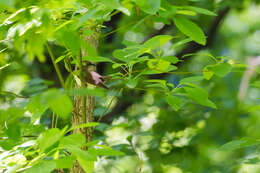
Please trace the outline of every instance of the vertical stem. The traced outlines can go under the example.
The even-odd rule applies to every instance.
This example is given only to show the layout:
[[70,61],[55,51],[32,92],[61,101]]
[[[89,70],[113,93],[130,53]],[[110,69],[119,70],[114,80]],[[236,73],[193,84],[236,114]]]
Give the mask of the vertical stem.
[[54,128],[55,115],[53,111],[52,115],[51,126],[51,128]]
[[[81,124],[84,123],[93,122],[94,118],[95,98],[92,96],[86,95],[88,96],[74,96],[74,110],[72,116],[72,126],[76,126]],[[78,69],[80,73],[78,77],[80,78],[81,82],[81,84],[75,83],[75,88],[87,87],[85,76],[87,72],[86,70],[94,71],[96,70],[95,68],[91,69],[86,69],[84,65],[81,57],[79,57],[79,62]],[[87,142],[90,142],[92,138],[93,134],[93,128],[89,127],[89,128],[74,129],[73,133],[80,133],[84,135],[86,139]],[[86,36],[82,39],[85,41],[89,44],[95,48],[97,48],[97,44],[98,42],[97,37],[97,33],[90,36]],[[72,173],[85,173],[85,172],[81,167],[77,161],[73,164],[73,168],[69,170]],[[86,56],[88,55],[87,50],[83,49],[82,50],[81,54],[82,56]],[[91,68],[92,67],[87,67],[87,68]],[[88,148],[84,148],[82,149],[86,149]]]
[[[82,58],[80,55],[79,60],[79,67],[80,73],[81,87],[84,88],[86,86],[84,76],[83,65]],[[87,112],[86,107],[86,96],[82,96],[82,106],[81,104],[82,108],[82,117],[83,123],[86,123],[86,110]]]
[[55,69],[61,84],[64,89],[65,89],[65,83],[59,68],[57,64],[55,62],[55,58],[53,53],[48,43],[46,43],[46,45],[48,52],[50,56]]

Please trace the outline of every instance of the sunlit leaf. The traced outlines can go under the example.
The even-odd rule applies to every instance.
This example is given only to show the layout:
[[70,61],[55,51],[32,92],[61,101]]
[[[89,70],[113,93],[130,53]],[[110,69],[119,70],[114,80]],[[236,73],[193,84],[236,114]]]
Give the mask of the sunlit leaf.
[[100,1],[108,7],[112,9],[116,9],[120,11],[129,16],[130,15],[130,11],[119,3],[119,0],[97,0]]
[[91,123],[86,123],[74,126],[67,131],[71,131],[75,129],[83,128],[90,127],[94,127],[99,125],[99,123],[95,122],[89,122]]
[[55,160],[56,166],[57,169],[72,168],[75,160],[76,158],[72,156],[68,156],[57,160]]
[[170,95],[169,94],[166,98],[167,103],[176,111],[178,111],[180,109],[182,102],[180,98],[176,96]]
[[194,11],[194,12],[206,15],[212,16],[216,16],[217,14],[213,12],[206,9],[192,6],[184,6],[180,8],[187,9]]
[[34,122],[48,109],[48,106],[46,104],[42,104],[42,99],[40,95],[35,95],[37,96],[32,97],[28,103],[26,107],[28,111],[30,111],[31,114],[32,112],[32,116],[31,121]]
[[196,42],[200,44],[205,45],[206,43],[206,38],[201,28],[194,23],[187,19],[183,17],[179,17],[175,16],[173,19],[174,22],[177,28],[184,34],[190,37],[191,38]]
[[200,104],[206,106],[216,109],[216,105],[211,101],[208,99],[208,95],[207,91],[204,90],[204,89],[197,87],[193,86],[195,87],[184,87],[185,90],[187,94],[187,97],[191,98],[191,99]]
[[179,84],[180,82],[180,84],[191,83],[200,81],[204,79],[204,77],[202,76],[191,76],[193,77],[182,78],[184,79],[180,80]]
[[51,160],[53,161],[49,161],[45,160],[46,161],[41,161],[41,162],[26,170],[25,172],[28,173],[49,173],[56,168],[56,164],[55,161]]
[[222,145],[220,149],[222,150],[226,150],[230,151],[235,150],[242,148],[249,147],[249,146],[258,145],[260,144],[260,140],[251,138],[242,138],[238,140],[234,140],[223,145],[223,147]]
[[163,59],[152,59],[148,61],[147,64],[150,69],[152,69],[157,70],[162,72],[167,71],[167,70],[169,67],[171,63],[170,62]]
[[157,74],[170,72],[178,69],[176,68],[178,67],[171,65],[170,65],[167,70],[163,71],[156,70],[154,69],[149,70],[145,70],[142,72],[141,73],[141,74],[146,75],[153,74]]
[[37,141],[39,145],[40,150],[42,153],[49,147],[56,143],[61,137],[61,133],[59,129],[55,128],[48,130],[42,133],[37,140]]
[[209,70],[206,66],[203,70],[203,74],[204,78],[208,80],[211,79],[211,78],[214,74],[214,72]]
[[133,46],[122,49],[118,49],[114,51],[113,52],[113,56],[117,59],[124,62],[129,63],[131,63],[129,62],[138,58],[138,57],[144,53],[139,50],[143,47],[140,45],[136,45],[138,46]]
[[214,72],[214,74],[220,77],[224,77],[225,76],[231,71],[232,67],[229,63],[219,63],[219,64],[212,66],[210,66],[207,68]]
[[179,10],[175,13],[179,14],[193,16],[195,16],[197,13],[193,11],[189,10]]
[[81,149],[75,146],[67,146],[66,148],[70,153],[71,151],[72,155],[76,156],[78,161],[80,160],[83,161],[96,161],[97,159],[97,155],[94,153],[87,151]]
[[84,136],[82,134],[76,133],[77,134],[72,134],[68,136],[63,137],[60,141],[60,147],[69,148],[71,146],[79,147],[79,148],[84,144],[85,144],[86,141],[84,140],[86,140]]
[[179,62],[179,59],[175,56],[165,56],[167,57],[163,57],[162,59],[169,62],[173,64],[175,64]]
[[61,28],[63,29],[58,30],[56,34],[57,34],[58,40],[63,44],[64,44],[65,47],[71,51],[74,56],[78,56],[80,51],[81,45],[81,40],[79,35],[74,31],[67,29]]
[[43,94],[43,97],[47,103],[47,104],[53,112],[62,117],[65,118],[72,112],[73,107],[72,102],[69,96],[67,95],[63,92],[61,92],[56,89],[52,89],[47,91]]
[[77,159],[80,165],[84,170],[85,171],[88,173],[92,173],[94,169],[94,162],[92,161],[87,161],[81,158],[79,158]]
[[193,40],[191,38],[187,38],[185,39],[184,39],[173,44],[172,45],[170,48],[170,49],[174,49],[187,43],[191,42]]
[[142,49],[154,49],[158,47],[163,47],[166,43],[172,39],[173,39],[173,36],[167,35],[159,35],[155,36],[150,39],[143,44],[143,46],[144,48]]
[[96,56],[98,57],[85,56],[81,58],[83,59],[81,60],[84,60],[89,61],[94,63],[99,62],[110,62],[114,63],[115,62],[110,59],[105,57]]
[[99,149],[90,149],[90,152],[92,152],[100,156],[121,156],[126,154],[120,151],[109,148],[101,148]]
[[158,0],[131,0],[133,1],[145,12],[149,14],[154,14],[158,11],[160,7],[160,2],[162,1]]
[[64,56],[61,56],[55,60],[55,63],[57,63],[63,60],[66,56],[62,55]]

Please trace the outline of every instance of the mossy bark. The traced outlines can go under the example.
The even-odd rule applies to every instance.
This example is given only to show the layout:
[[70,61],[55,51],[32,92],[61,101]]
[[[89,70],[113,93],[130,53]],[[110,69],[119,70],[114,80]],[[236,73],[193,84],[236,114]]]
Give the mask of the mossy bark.
[[[74,96],[74,108],[72,116],[72,126],[76,126],[85,123],[92,122],[94,121],[94,117],[95,99],[93,96]],[[77,67],[80,71],[81,75],[77,77],[81,80],[81,82],[80,86],[76,81],[75,84],[75,88],[88,87],[86,83],[84,78],[85,74],[83,74],[87,71],[83,71],[87,69],[91,71],[96,71],[95,67],[92,66],[88,67],[85,62],[82,62],[81,67]],[[90,142],[92,138],[93,134],[93,128],[82,128],[80,129],[76,129],[72,132],[75,133],[79,133],[83,134],[86,138],[86,142]],[[96,33],[90,36],[86,36],[82,39],[85,41],[96,49],[97,49],[98,43],[98,34],[99,33],[95,32]],[[73,168],[69,171],[72,173],[85,173],[85,172],[81,167],[77,161],[76,160],[73,166]],[[83,49],[82,48],[81,56],[87,56],[88,54],[87,50]],[[83,148],[86,149],[88,148]]]

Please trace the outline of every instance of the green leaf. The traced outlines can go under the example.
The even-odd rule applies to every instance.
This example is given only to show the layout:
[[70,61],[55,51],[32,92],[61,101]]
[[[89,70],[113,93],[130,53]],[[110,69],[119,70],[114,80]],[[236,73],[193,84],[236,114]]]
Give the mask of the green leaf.
[[60,140],[60,142],[59,146],[63,148],[68,148],[72,146],[76,147],[80,147],[79,148],[84,144],[86,143],[85,137],[81,134],[77,133],[76,134],[72,134],[68,136],[64,137]]
[[80,165],[84,170],[85,171],[88,173],[92,173],[94,169],[94,162],[92,161],[87,161],[81,158],[78,158],[78,161]]
[[0,8],[4,8],[8,7],[9,8],[13,8],[15,4],[15,1],[13,0],[1,0],[0,3]]
[[81,60],[85,61],[89,61],[93,63],[102,62],[109,62],[113,63],[115,62],[110,59],[105,57],[96,56],[98,57],[85,56],[81,58],[83,59]]
[[131,0],[133,1],[139,6],[141,10],[149,14],[154,14],[159,10],[161,1],[159,0]]
[[116,63],[112,65],[112,68],[115,69],[122,66],[123,64]]
[[37,95],[31,98],[30,99],[27,105],[26,104],[26,109],[31,113],[32,113],[31,121],[34,122],[48,109],[48,106],[46,104],[42,104],[43,101],[42,100],[41,95]]
[[191,98],[191,99],[200,104],[204,106],[206,106],[216,109],[216,105],[208,99],[208,95],[207,91],[206,91],[203,89],[195,86],[193,87],[184,87],[185,92],[186,90],[187,96],[187,97]]
[[256,139],[248,138],[241,138],[243,139],[235,140],[234,140],[223,145],[223,147],[222,145],[220,149],[223,150],[228,150],[230,151],[238,149],[247,147],[249,146],[258,145],[260,144],[260,140]]
[[217,14],[206,9],[192,6],[185,6],[181,8],[186,9],[188,9],[194,11],[194,12],[206,15],[213,16],[217,16]]
[[231,71],[232,67],[229,63],[219,63],[219,64],[212,66],[208,66],[208,69],[214,72],[214,74],[220,77],[224,77],[225,76]]
[[170,95],[169,94],[166,98],[167,103],[176,111],[178,111],[180,109],[182,102],[180,98],[176,96]]
[[195,16],[196,14],[196,12],[189,10],[179,10],[175,13],[178,14],[187,15],[191,16]]
[[136,87],[138,83],[138,80],[134,79],[135,78],[131,78],[127,81],[126,86],[131,89],[132,89]]
[[55,63],[57,63],[64,59],[65,58],[67,57],[64,55],[62,56],[61,56],[55,60]]
[[143,82],[149,83],[153,83],[151,84],[145,84],[145,87],[160,88],[165,89],[163,90],[168,90],[167,85],[166,86],[167,82],[164,80],[159,80],[153,79],[151,80],[146,80]]
[[100,156],[121,156],[126,154],[120,151],[109,148],[102,148],[100,149],[90,149],[90,152],[92,152]]
[[162,59],[152,59],[148,61],[147,64],[150,69],[158,70],[159,71],[163,72],[167,71],[167,70],[169,67],[171,63],[168,61],[166,61]]
[[72,96],[88,96],[86,95],[95,96],[99,96],[104,97],[106,92],[103,88],[96,88],[92,89],[88,88],[73,88],[75,89],[71,89],[67,91],[68,94]]
[[73,156],[68,156],[57,160],[55,160],[56,166],[57,169],[61,169],[72,168],[75,160],[77,159]]
[[[28,38],[27,39],[26,46],[27,54],[30,60],[33,60],[35,57],[36,56],[40,62],[45,62],[44,50],[44,46],[45,40],[42,35],[36,35],[30,34],[32,35]],[[24,31],[25,32],[28,30]]]
[[210,80],[211,78],[214,74],[214,72],[210,71],[207,66],[203,69],[203,75],[205,79]]
[[56,164],[55,161],[52,160],[50,161],[45,160],[47,161],[42,161],[39,163],[30,168],[25,171],[27,173],[49,173],[56,168]]
[[61,136],[61,133],[59,129],[55,128],[48,130],[44,132],[38,137],[37,142],[38,142],[41,153],[42,153],[48,148],[57,142],[58,142]]
[[80,50],[81,46],[81,40],[79,35],[74,31],[67,29],[61,28],[63,29],[58,30],[56,34],[57,34],[57,37],[60,42],[64,44],[64,46],[70,50],[75,57],[79,55]]
[[87,13],[82,14],[84,15],[78,18],[76,28],[78,28],[84,25],[88,20],[93,19],[100,19],[103,17],[100,14],[100,8],[90,8],[85,12]]
[[17,119],[23,116],[25,112],[25,109],[18,107],[10,107],[6,110],[1,110],[0,113],[0,123],[2,124],[0,124],[2,127],[6,126],[2,123],[14,123],[18,120]]
[[170,65],[167,70],[163,71],[155,70],[156,69],[150,70],[146,70],[141,72],[142,76],[143,75],[158,74],[172,71],[179,69],[175,66],[171,65]]
[[8,137],[8,139],[14,140],[18,140],[20,139],[22,132],[21,134],[21,129],[20,125],[16,122],[15,122],[11,124],[9,122],[8,127],[5,131],[5,132]]
[[191,38],[188,38],[181,40],[173,44],[172,45],[170,48],[170,49],[174,49],[178,47],[179,46],[181,46],[187,43],[192,41],[192,39]]
[[192,77],[188,77],[181,80],[180,81],[179,83],[181,84],[190,83],[197,82],[202,80],[205,78],[202,76],[194,76]]
[[163,47],[167,42],[174,38],[173,36],[167,35],[159,35],[155,36],[148,40],[143,44],[144,50],[154,49],[159,47]]
[[79,160],[86,161],[95,161],[97,160],[97,156],[96,154],[89,151],[88,150],[86,151],[74,146],[70,146],[66,148],[68,149],[67,150],[73,154],[75,157],[76,155],[78,162]]
[[130,14],[129,10],[120,4],[118,0],[97,0],[100,1],[104,4],[111,9],[116,9],[120,11],[129,16]]
[[184,34],[190,37],[191,38],[196,42],[200,44],[205,45],[206,43],[206,38],[202,30],[198,25],[183,17],[176,17],[176,15],[173,19],[174,22],[177,28]]
[[135,45],[137,46],[133,46],[122,49],[118,49],[114,51],[113,52],[113,56],[117,59],[124,62],[129,63],[131,63],[129,62],[138,58],[138,57],[144,53],[145,52],[141,52],[140,50],[142,47],[142,45]]
[[44,99],[47,103],[51,110],[58,115],[63,118],[66,118],[72,111],[73,107],[72,102],[68,95],[67,95],[63,92],[61,92],[56,89],[51,89],[47,91],[43,94]]
[[175,64],[179,62],[179,59],[175,56],[168,56],[161,58],[165,61],[167,61],[173,64]]
[[75,129],[84,128],[90,127],[94,127],[99,125],[99,123],[95,122],[89,122],[91,123],[86,123],[74,126],[67,131],[67,132],[71,131]]

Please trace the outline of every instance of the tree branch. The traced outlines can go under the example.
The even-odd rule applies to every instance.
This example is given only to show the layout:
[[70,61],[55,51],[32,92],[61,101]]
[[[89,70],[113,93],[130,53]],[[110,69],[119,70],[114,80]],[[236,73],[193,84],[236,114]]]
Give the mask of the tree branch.
[[207,44],[205,46],[197,44],[198,43],[192,42],[185,47],[182,51],[177,54],[177,57],[181,57],[186,54],[194,53],[206,48],[211,47],[213,43],[219,27],[223,20],[227,15],[230,10],[230,8],[228,7],[223,10],[220,11],[215,19],[212,23],[207,33],[208,37],[207,40]]
[[46,43],[46,46],[49,54],[51,58],[52,62],[57,74],[60,81],[62,87],[65,89],[65,83],[62,75],[60,70],[58,66],[55,62],[55,58],[50,46],[48,45],[50,44]]

